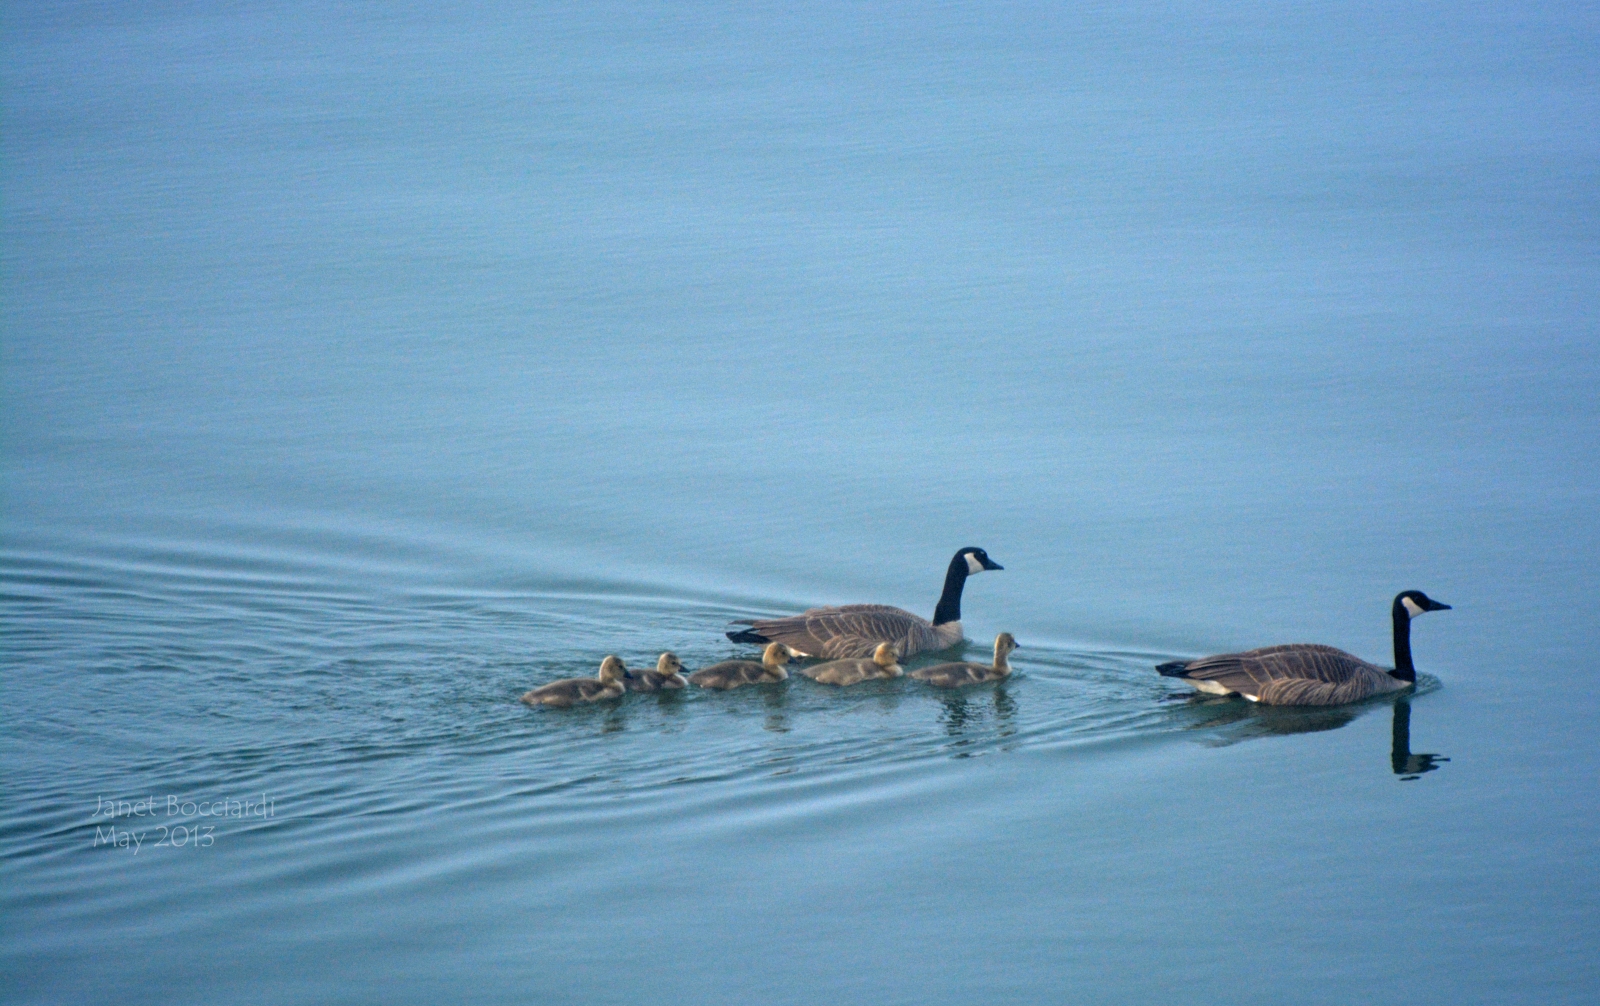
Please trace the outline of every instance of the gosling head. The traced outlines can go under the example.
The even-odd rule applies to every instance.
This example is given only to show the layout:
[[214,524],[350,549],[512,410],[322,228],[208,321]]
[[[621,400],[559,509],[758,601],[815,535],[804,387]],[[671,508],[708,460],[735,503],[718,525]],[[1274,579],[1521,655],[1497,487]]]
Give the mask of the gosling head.
[[997,635],[994,645],[996,666],[1004,666],[1006,657],[1018,647],[1013,635],[1007,632],[1003,632]]
[[790,661],[790,652],[784,644],[773,642],[765,647],[762,659],[762,663],[769,666],[782,666]]
[[956,560],[965,559],[968,576],[987,570],[1003,570],[1002,566],[990,559],[984,549],[976,547],[966,547],[957,552]]
[[622,660],[614,655],[608,655],[603,660],[600,666],[598,677],[600,681],[608,684],[622,681],[627,669]]
[[881,667],[888,669],[896,667],[898,654],[895,647],[891,643],[884,642],[877,645],[872,658],[874,662]]
[[657,672],[665,676],[671,676],[681,671],[683,666],[676,654],[669,651],[661,654],[658,659],[656,667]]
[[1422,591],[1408,590],[1402,592],[1396,596],[1393,607],[1396,615],[1404,611],[1409,620],[1427,611],[1450,610],[1451,606],[1428,598]]

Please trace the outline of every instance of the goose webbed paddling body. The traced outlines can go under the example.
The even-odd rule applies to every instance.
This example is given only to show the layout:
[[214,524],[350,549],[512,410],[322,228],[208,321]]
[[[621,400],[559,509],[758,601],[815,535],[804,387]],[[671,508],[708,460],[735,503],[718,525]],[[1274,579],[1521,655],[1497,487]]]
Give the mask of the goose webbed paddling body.
[[922,680],[935,687],[952,688],[1001,680],[1009,676],[1012,671],[1006,657],[1018,647],[1011,633],[1000,633],[996,638],[994,648],[994,664],[986,665],[969,662],[954,662],[935,665],[910,672],[909,677]]
[[1395,667],[1393,671],[1365,661],[1335,647],[1315,644],[1289,644],[1162,664],[1156,668],[1161,675],[1182,679],[1204,693],[1238,696],[1267,705],[1304,706],[1327,706],[1359,701],[1377,695],[1412,687],[1416,678],[1410,647],[1410,620],[1426,611],[1449,610],[1449,605],[1434,601],[1419,591],[1403,591],[1395,597],[1392,608]]
[[637,672],[626,672],[626,686],[629,691],[644,692],[686,688],[687,681],[681,672],[683,664],[673,652],[664,652],[659,656],[656,669]]
[[745,685],[774,683],[787,680],[788,674],[784,666],[789,660],[788,652],[781,643],[771,643],[766,646],[761,661],[741,660],[724,661],[701,669],[688,676],[688,681],[700,687],[721,690],[731,690]]
[[738,622],[748,628],[729,630],[726,635],[734,642],[765,644],[771,642],[783,643],[794,656],[838,659],[871,657],[880,643],[889,643],[904,658],[920,652],[945,649],[963,640],[960,602],[967,577],[983,571],[1004,569],[991,560],[982,548],[969,547],[959,550],[948,565],[944,587],[931,622],[903,609],[887,605],[863,604],[815,608],[794,616]]
[[838,660],[802,668],[801,673],[819,683],[840,686],[849,686],[868,680],[898,677],[903,673],[893,646],[888,643],[879,643],[870,659],[856,658]]
[[596,678],[570,679],[550,683],[525,693],[520,699],[526,704],[556,707],[568,707],[578,704],[617,698],[624,694],[626,669],[620,658],[609,654],[602,662]]

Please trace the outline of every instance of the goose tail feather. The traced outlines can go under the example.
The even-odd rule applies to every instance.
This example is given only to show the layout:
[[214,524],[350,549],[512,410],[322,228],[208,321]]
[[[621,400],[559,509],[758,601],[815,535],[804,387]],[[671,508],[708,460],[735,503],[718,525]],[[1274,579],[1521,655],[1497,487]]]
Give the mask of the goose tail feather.
[[739,623],[735,623],[736,627],[726,630],[725,635],[731,642],[750,644],[766,644],[771,640],[750,628],[738,628]]

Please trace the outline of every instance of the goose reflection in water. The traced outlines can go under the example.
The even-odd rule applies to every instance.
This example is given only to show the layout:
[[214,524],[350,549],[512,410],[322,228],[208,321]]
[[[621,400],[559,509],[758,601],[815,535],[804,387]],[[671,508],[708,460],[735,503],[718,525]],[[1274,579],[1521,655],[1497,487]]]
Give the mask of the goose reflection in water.
[[[1256,738],[1333,730],[1343,727],[1384,702],[1380,701],[1337,707],[1269,707],[1229,698],[1179,695],[1188,708],[1203,715],[1202,719],[1185,727],[1191,729],[1230,728],[1213,742],[1220,747]],[[1426,773],[1438,770],[1450,758],[1434,753],[1413,753],[1410,748],[1411,697],[1403,696],[1391,700],[1393,718],[1391,756],[1391,768],[1400,781],[1414,781]]]
[[1391,761],[1394,774],[1400,777],[1400,781],[1414,781],[1425,773],[1438,770],[1440,762],[1449,762],[1450,758],[1432,753],[1413,753],[1410,749],[1410,721],[1411,707],[1409,699],[1401,698],[1394,703]]

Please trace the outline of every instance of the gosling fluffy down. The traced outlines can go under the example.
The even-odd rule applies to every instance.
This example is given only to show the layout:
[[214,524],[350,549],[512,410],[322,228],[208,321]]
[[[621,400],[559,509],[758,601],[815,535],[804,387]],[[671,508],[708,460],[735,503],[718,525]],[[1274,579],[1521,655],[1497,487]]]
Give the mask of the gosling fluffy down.
[[678,657],[670,651],[660,654],[655,669],[636,672],[626,672],[626,689],[635,692],[647,692],[685,688],[688,682],[682,673],[683,667]]
[[1012,671],[1006,656],[1019,647],[1010,633],[1000,633],[996,638],[994,646],[994,661],[991,666],[967,662],[954,662],[935,665],[913,671],[908,676],[941,688],[954,688],[1006,679]]
[[556,707],[568,707],[579,704],[619,698],[624,694],[626,669],[622,661],[614,655],[608,655],[603,660],[596,678],[572,679],[553,682],[527,692],[521,697],[521,701],[529,704]]
[[787,680],[788,674],[784,666],[790,659],[788,651],[784,645],[779,643],[771,643],[766,646],[761,662],[746,660],[730,660],[708,666],[689,675],[688,681],[700,687],[722,690],[731,690],[745,685],[775,683]]
[[879,643],[870,659],[856,658],[832,661],[802,669],[801,673],[819,683],[840,686],[853,685],[867,680],[898,677],[904,674],[895,649],[890,643]]

